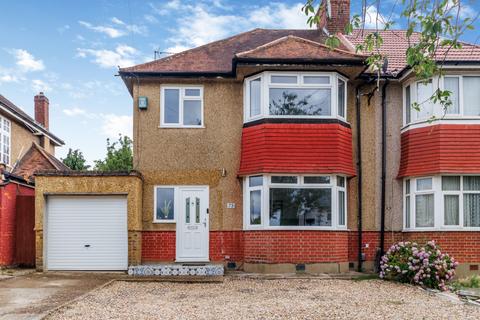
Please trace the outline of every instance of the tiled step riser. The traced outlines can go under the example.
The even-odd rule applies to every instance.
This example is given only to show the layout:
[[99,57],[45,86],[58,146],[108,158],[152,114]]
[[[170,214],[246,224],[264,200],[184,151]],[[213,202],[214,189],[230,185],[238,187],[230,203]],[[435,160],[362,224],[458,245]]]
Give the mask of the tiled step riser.
[[177,276],[181,277],[190,276],[192,277],[197,276],[205,277],[212,276],[217,276],[216,277],[224,275],[224,269],[223,265],[188,266],[171,264],[173,265],[148,265],[130,266],[128,270],[128,275],[136,277],[173,277]]

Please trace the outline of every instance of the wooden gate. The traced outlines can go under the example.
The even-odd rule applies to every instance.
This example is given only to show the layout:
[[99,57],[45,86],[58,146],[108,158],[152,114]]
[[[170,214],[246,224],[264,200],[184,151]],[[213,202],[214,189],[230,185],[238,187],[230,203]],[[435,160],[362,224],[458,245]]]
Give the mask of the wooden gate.
[[34,229],[35,221],[35,206],[34,202],[35,196],[17,195],[16,212],[15,245],[15,253],[14,264],[25,267],[31,267],[35,266],[35,233]]

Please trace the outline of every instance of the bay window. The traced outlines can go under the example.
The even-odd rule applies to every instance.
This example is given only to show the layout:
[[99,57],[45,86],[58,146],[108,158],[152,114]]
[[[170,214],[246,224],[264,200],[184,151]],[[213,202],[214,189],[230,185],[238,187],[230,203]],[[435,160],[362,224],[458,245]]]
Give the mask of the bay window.
[[245,204],[244,223],[245,229],[345,229],[347,220],[346,188],[346,178],[342,176],[313,176],[283,175],[260,175],[245,177],[244,186],[244,198]]
[[245,79],[245,122],[267,117],[274,118],[338,118],[346,121],[347,80],[336,73],[300,72],[265,72],[258,75]]
[[[446,75],[439,79],[434,78],[425,82],[423,81],[409,82],[404,88],[404,126],[416,122],[420,122],[435,119],[459,119],[463,118],[474,119],[480,119],[480,76],[468,75]],[[450,93],[449,99],[450,105],[445,109],[438,103],[434,103],[430,98],[439,87],[442,90],[448,90]],[[414,103],[418,103],[418,110],[412,107]]]
[[[430,230],[441,229],[478,230],[480,227],[480,176],[458,176],[450,175],[446,176],[423,177],[412,179],[406,179],[404,182],[404,228],[408,230]],[[413,225],[410,221],[414,221]]]

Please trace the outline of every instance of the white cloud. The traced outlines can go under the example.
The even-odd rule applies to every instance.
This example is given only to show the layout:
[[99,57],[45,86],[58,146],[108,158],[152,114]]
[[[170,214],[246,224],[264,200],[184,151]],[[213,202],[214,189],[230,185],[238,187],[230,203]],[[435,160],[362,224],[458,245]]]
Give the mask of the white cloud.
[[158,21],[158,20],[155,16],[148,14],[146,15],[144,15],[144,19],[148,22],[154,24],[152,23],[157,23]]
[[0,77],[0,83],[6,83],[19,82],[19,79],[13,75],[9,74],[2,74]]
[[89,22],[83,21],[78,21],[78,23],[86,28],[95,32],[102,33],[106,35],[111,38],[118,38],[126,35],[130,33],[145,35],[148,33],[148,29],[146,26],[133,24],[128,24],[116,17],[112,17],[110,20],[113,25],[108,24],[102,25],[94,25]]
[[306,15],[302,11],[303,3],[297,3],[290,6],[283,3],[273,3],[270,5],[261,7],[250,12],[248,19],[251,24],[267,28],[275,28],[298,29],[304,29],[309,28]]
[[[306,23],[306,17],[301,10],[303,4],[299,2],[291,5],[287,5],[282,3],[273,3],[269,5],[255,8],[246,16],[242,16],[233,14],[218,14],[214,9],[223,6],[222,2],[218,1],[214,1],[210,7],[202,3],[197,3],[194,5],[186,4],[182,4],[178,1],[172,1],[154,10],[157,14],[162,15],[168,13],[174,15],[179,13],[181,17],[176,20],[176,28],[171,30],[172,36],[167,40],[173,45],[166,49],[167,52],[178,52],[192,47],[196,47],[210,42],[224,38],[243,31],[259,27],[270,28],[277,28],[304,29],[308,27]],[[190,12],[184,16],[183,12]]]
[[38,59],[34,59],[36,58],[30,53],[26,50],[22,49],[14,49],[10,51],[11,53],[14,57],[16,61],[16,66],[20,67],[21,71],[25,72],[40,71],[45,69],[45,67],[42,60]]
[[33,79],[31,85],[32,85],[32,89],[36,92],[48,92],[52,91],[52,89],[50,85],[44,81],[39,79]]
[[87,113],[85,109],[77,108],[79,107],[73,107],[75,108],[67,109],[63,109],[62,112],[68,116],[73,117],[73,116],[86,115]]
[[104,26],[98,25],[100,26],[95,26],[90,23],[83,21],[79,21],[79,24],[93,31],[104,34],[111,38],[117,38],[125,35],[126,34],[123,30],[117,29],[113,27],[108,26]]
[[93,57],[93,62],[104,68],[116,67],[118,66],[122,67],[126,67],[134,65],[136,60],[139,56],[139,52],[135,48],[125,45],[118,45],[115,50],[99,49],[100,50],[93,49],[77,48],[77,56],[82,58]]
[[102,131],[107,137],[112,138],[118,138],[118,134],[126,135],[132,138],[133,126],[133,120],[132,116],[111,114],[105,114],[101,116],[103,117]]
[[377,7],[374,5],[370,5],[372,6],[368,6],[366,11],[365,18],[365,28],[368,29],[376,29],[376,28],[380,29],[384,27],[387,20],[382,14],[377,11]]
[[120,25],[125,25],[125,23],[121,20],[115,17],[112,17],[111,20],[113,23]]
[[57,28],[57,31],[61,34],[62,34],[66,31],[70,29],[70,25],[67,24]]

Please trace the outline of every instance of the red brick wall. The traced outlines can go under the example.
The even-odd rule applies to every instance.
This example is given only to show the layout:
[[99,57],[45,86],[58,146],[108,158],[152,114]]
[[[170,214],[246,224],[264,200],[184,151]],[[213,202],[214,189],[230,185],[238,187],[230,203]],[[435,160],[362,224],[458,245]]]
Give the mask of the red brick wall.
[[325,262],[348,262],[348,231],[246,231],[244,235],[245,262],[254,263],[302,263]]
[[[163,262],[174,261],[176,257],[176,242],[175,231],[146,231],[142,233],[142,261],[147,262]],[[226,256],[230,256],[228,260],[239,262],[237,261],[243,261],[243,231],[212,231],[209,236],[210,256],[210,261],[224,261]]]
[[[435,240],[442,250],[455,258],[458,262],[480,262],[480,232],[471,232],[452,231],[448,232],[385,232],[385,251],[394,243],[400,241],[409,241],[416,242],[420,244],[424,244],[428,241]],[[377,248],[379,248],[380,242],[380,233],[375,231],[365,231],[362,237],[363,251],[366,255],[366,261],[374,261]],[[349,261],[357,261],[358,249],[358,232],[350,232],[349,237]],[[368,242],[369,248],[364,247]]]
[[34,195],[34,189],[13,183],[0,187],[0,265],[7,266],[14,264],[15,248],[15,238],[16,216],[16,195]]

